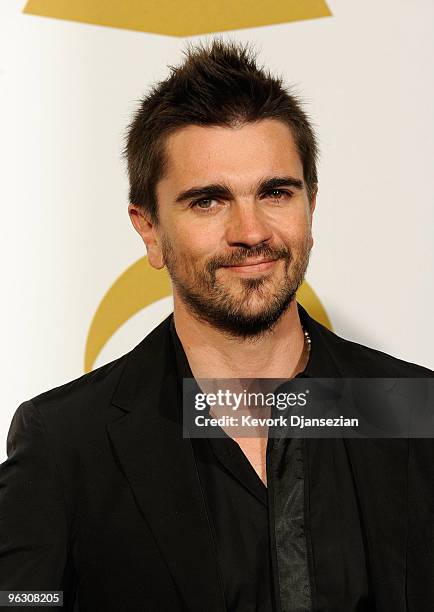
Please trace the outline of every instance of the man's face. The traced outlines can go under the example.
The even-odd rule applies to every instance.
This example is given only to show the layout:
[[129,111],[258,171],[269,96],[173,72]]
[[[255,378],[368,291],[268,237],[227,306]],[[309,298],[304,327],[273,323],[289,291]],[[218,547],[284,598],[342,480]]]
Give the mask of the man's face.
[[280,121],[269,119],[235,128],[191,126],[181,129],[170,136],[166,142],[167,170],[156,189],[159,223],[154,229],[156,241],[154,251],[159,248],[172,280],[175,300],[182,300],[193,315],[234,336],[243,337],[257,336],[271,329],[288,307],[304,277],[312,245],[311,219],[314,203],[309,204],[301,163],[290,129]]

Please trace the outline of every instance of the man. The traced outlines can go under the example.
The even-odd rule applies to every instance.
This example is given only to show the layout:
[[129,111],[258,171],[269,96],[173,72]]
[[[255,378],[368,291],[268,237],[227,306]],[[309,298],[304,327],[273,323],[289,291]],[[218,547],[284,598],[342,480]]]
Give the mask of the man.
[[238,611],[424,611],[434,608],[434,459],[431,440],[385,439],[291,439],[241,438],[195,439],[182,436],[182,378],[427,377],[430,371],[339,338],[314,321],[295,301],[295,294],[304,277],[312,244],[311,230],[317,190],[317,148],[312,128],[300,105],[279,80],[257,66],[249,48],[217,42],[190,50],[184,63],[144,99],[130,127],[126,146],[130,183],[130,218],[145,243],[151,266],[168,269],[173,285],[174,313],[126,355],[78,379],[24,402],[15,414],[8,437],[8,459],[0,470],[0,590],[64,590],[64,609],[86,611]]

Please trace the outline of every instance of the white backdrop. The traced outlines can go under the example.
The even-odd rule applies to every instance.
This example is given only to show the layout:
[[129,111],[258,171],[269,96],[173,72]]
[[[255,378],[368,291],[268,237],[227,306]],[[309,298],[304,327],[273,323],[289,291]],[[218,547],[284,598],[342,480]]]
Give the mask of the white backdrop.
[[[13,413],[20,402],[82,374],[86,337],[97,306],[116,278],[145,253],[127,215],[127,179],[120,153],[124,131],[139,98],[155,80],[167,76],[167,65],[180,61],[183,39],[23,15],[24,1],[2,0],[0,7],[0,168],[2,294],[1,317],[3,401],[0,410],[0,461],[6,456],[5,439]],[[333,17],[237,31],[227,34],[236,39],[256,43],[262,61],[298,88],[317,127],[321,144],[320,187],[314,229],[316,241],[307,279],[321,300],[337,333],[413,362],[433,367],[433,193],[431,188],[434,144],[434,2],[425,0],[412,3],[402,0],[329,0]],[[98,366],[128,351],[172,309],[169,297],[134,316],[111,339],[98,358]]]

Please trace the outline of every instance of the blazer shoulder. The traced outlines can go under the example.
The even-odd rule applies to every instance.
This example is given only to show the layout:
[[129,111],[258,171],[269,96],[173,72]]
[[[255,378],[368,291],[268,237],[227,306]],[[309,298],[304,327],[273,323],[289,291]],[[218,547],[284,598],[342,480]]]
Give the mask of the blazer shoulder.
[[75,424],[82,416],[88,423],[91,417],[100,420],[100,415],[105,414],[105,408],[111,405],[112,398],[124,374],[129,369],[138,369],[141,375],[147,369],[141,366],[147,361],[155,362],[158,349],[162,344],[170,324],[170,315],[146,336],[130,351],[110,362],[63,384],[39,394],[31,399],[32,404],[38,409],[42,416],[48,419],[58,416],[68,422],[72,414]]
[[127,361],[132,350],[118,358],[76,378],[41,393],[31,398],[31,402],[44,417],[57,414],[65,415],[67,411],[81,412],[92,407],[96,409],[109,403]]
[[342,370],[344,370],[344,375],[349,377],[354,376],[402,378],[410,378],[433,377],[433,371],[423,366],[403,360],[376,349],[357,343],[339,336],[316,321],[315,326],[326,344],[332,356]]

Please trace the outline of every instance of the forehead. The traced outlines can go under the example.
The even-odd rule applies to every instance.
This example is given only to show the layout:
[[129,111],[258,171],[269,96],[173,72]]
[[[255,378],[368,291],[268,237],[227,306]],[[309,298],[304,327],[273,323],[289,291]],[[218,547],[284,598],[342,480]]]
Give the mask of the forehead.
[[206,126],[191,125],[180,129],[168,137],[165,147],[166,161],[166,172],[160,183],[176,188],[190,187],[192,183],[202,184],[206,182],[223,181],[236,185],[253,183],[262,177],[288,175],[303,179],[303,168],[291,130],[287,125],[280,121],[272,119],[266,119],[258,122],[245,124],[238,127]]

